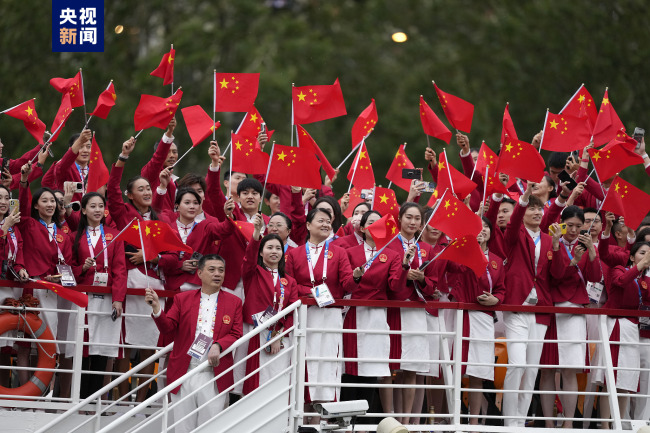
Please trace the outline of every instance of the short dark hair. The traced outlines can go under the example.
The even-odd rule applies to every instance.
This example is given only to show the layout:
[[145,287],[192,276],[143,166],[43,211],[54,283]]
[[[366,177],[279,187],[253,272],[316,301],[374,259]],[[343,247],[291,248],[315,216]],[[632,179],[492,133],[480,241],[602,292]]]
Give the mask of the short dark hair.
[[406,202],[401,205],[398,216],[398,219],[401,219],[407,210],[411,208],[417,208],[417,209],[422,217],[423,215],[423,210],[421,206],[417,203],[413,202]]
[[177,183],[178,188],[190,187],[198,183],[205,192],[207,188],[207,185],[204,177],[195,173],[188,173],[182,177]]
[[536,196],[532,195],[529,197],[528,206],[529,208],[533,207],[538,208],[544,208],[544,204],[541,199]]
[[253,178],[247,178],[238,183],[237,189],[237,193],[238,197],[242,192],[251,189],[258,193],[258,194],[262,195],[263,187],[261,183],[257,179]]
[[362,206],[366,206],[368,209],[369,210],[371,209],[371,205],[368,203],[364,201],[357,203],[353,209],[353,212],[351,213],[354,213],[358,207]]
[[362,215],[360,222],[360,226],[363,227],[364,227],[369,217],[374,214],[378,215],[381,219],[382,215],[377,211],[375,210],[369,210]]
[[192,188],[188,187],[185,187],[178,190],[176,196],[175,201],[175,205],[180,205],[184,195],[189,194],[195,197],[200,205],[202,202],[200,195]]
[[561,214],[561,222],[571,218],[576,217],[584,224],[585,219],[583,210],[577,206],[573,205],[564,208]]
[[198,269],[203,270],[207,261],[214,260],[221,261],[224,265],[225,266],[226,264],[225,259],[220,256],[221,255],[215,254],[209,254],[201,257],[198,262]]
[[509,197],[506,196],[505,195],[500,203],[501,204],[506,203],[510,204],[514,206],[516,205],[516,201]]
[[62,222],[60,221],[59,208],[58,210],[59,201],[56,197],[55,192],[51,189],[46,187],[42,187],[36,190],[32,198],[31,207],[31,217],[37,221],[41,220],[40,219],[40,215],[35,208],[35,206],[38,202],[40,198],[44,193],[48,193],[52,195],[55,199],[56,207],[54,213],[52,217],[52,221],[56,226],[60,228],[62,226]]
[[292,228],[292,222],[291,220],[285,213],[281,212],[276,212],[270,216],[269,220],[276,216],[278,216],[284,219],[286,223],[288,229],[291,230]]
[[231,176],[231,174],[236,173],[242,174],[247,177],[248,177],[247,174],[235,171],[232,171],[228,170],[224,172],[223,179],[225,181],[229,181]]
[[564,169],[565,165],[566,165],[566,161],[570,153],[562,152],[551,152],[548,158],[547,164],[549,168],[560,168]]
[[272,191],[266,190],[265,190],[264,194],[264,198],[265,200],[269,200],[270,202],[271,196],[274,194],[270,192]]
[[331,206],[334,214],[331,216],[332,220],[332,230],[336,233],[342,225],[343,221],[343,217],[342,212],[340,206],[338,202],[334,197],[325,195],[318,198],[315,202],[313,206],[315,209],[321,203],[325,202]]
[[636,236],[636,242],[648,242],[644,239],[647,238],[645,237],[650,235],[650,227],[646,227],[641,230],[640,230]]
[[[646,246],[650,247],[650,242],[635,242],[632,246],[630,250],[630,257],[634,256],[642,246]],[[631,259],[629,259],[627,265],[628,267],[631,263]]]
[[259,248],[258,253],[257,263],[261,266],[265,266],[262,257],[261,253],[264,247],[269,241],[276,240],[280,243],[280,246],[283,251],[282,256],[278,264],[278,273],[281,277],[285,277],[285,261],[284,244],[282,240],[279,235],[275,234],[268,234],[262,238]]

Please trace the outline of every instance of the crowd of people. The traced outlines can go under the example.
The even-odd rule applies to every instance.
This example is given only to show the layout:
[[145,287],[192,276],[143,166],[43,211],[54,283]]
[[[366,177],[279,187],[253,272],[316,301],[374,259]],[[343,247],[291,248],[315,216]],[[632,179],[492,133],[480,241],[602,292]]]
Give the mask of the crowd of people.
[[[226,158],[215,140],[209,145],[207,174],[188,173],[181,177],[172,168],[178,157],[173,119],[139,175],[123,182],[124,165],[139,163],[130,159],[137,140],[129,138],[111,169],[108,184],[95,191],[87,191],[92,133],[86,129],[70,138],[68,151],[46,170],[47,148],[37,147],[7,164],[0,187],[2,278],[17,281],[15,288],[0,288],[0,298],[18,298],[30,292],[44,309],[70,309],[71,305],[49,290],[19,288],[30,277],[56,282],[72,274],[78,284],[110,287],[110,293],[90,293],[83,359],[84,370],[126,372],[134,355],[118,345],[138,347],[140,360],[152,355],[155,348],[176,342],[167,362],[169,383],[207,359],[217,374],[293,326],[290,314],[241,350],[220,359],[220,354],[244,334],[302,297],[334,298],[332,306],[309,306],[307,328],[378,330],[374,333],[308,333],[306,353],[308,357],[357,358],[358,362],[307,361],[306,380],[332,386],[308,386],[305,393],[307,403],[364,398],[372,402],[374,388],[337,387],[341,382],[413,385],[441,384],[441,336],[417,332],[439,332],[442,314],[447,332],[454,329],[454,311],[434,308],[339,307],[337,299],[422,302],[428,301],[473,303],[488,307],[500,304],[639,310],[650,308],[650,217],[638,227],[627,227],[623,217],[598,210],[610,183],[601,184],[587,177],[589,158],[586,149],[578,156],[551,152],[545,177],[538,183],[519,181],[509,186],[509,194],[482,197],[481,186],[466,197],[465,204],[482,218],[482,229],[477,239],[489,263],[480,277],[463,265],[447,260],[432,260],[450,241],[445,234],[427,224],[433,210],[418,204],[426,183],[413,180],[408,198],[399,208],[398,237],[376,256],[377,245],[366,229],[384,216],[372,208],[372,196],[355,205],[347,222],[343,215],[350,203],[349,193],[336,200],[328,176],[319,190],[269,184],[264,189],[264,176],[221,170]],[[553,391],[559,371],[563,391],[578,391],[577,373],[601,364],[604,353],[591,353],[585,340],[609,339],[627,344],[612,347],[613,363],[619,368],[615,384],[607,383],[600,369],[593,377],[601,387],[614,386],[622,393],[650,394],[649,367],[650,333],[647,322],[635,316],[607,318],[608,335],[599,336],[596,316],[577,314],[465,311],[463,355],[470,388],[481,389],[485,381],[494,381],[494,335],[510,338],[504,388],[523,392],[503,394],[505,425],[524,426],[541,364],[540,389]],[[274,357],[278,360],[234,387],[234,394],[248,394],[290,364],[290,355],[279,337],[267,349],[216,381],[214,392],[194,397],[198,405]],[[142,249],[114,238],[134,219],[164,221],[195,254],[172,250],[144,259]],[[444,391],[405,387],[379,389],[383,413],[420,413],[424,406],[444,411]],[[46,310],[41,315],[58,340],[74,340],[76,315]],[[464,134],[455,135],[466,175],[482,186],[481,174],[472,172],[478,154]],[[3,339],[2,364],[29,365],[30,347]],[[650,419],[650,398],[636,398],[630,411],[635,419]],[[82,398],[90,395],[107,382],[104,376],[95,374],[82,381]],[[482,395],[475,391],[469,398],[470,423],[479,423]],[[573,417],[578,397],[569,393],[560,396],[565,417]],[[437,154],[428,146],[423,157],[435,182],[438,174]],[[60,366],[72,366],[73,345],[58,345]],[[556,396],[550,392],[541,396],[543,416],[552,417]],[[210,378],[210,371],[174,391],[182,395]],[[70,375],[59,375],[58,396],[70,396]],[[558,176],[564,170],[578,182],[572,191]],[[237,227],[236,221],[251,223],[254,229],[251,238]],[[638,150],[650,176],[650,161],[643,145]],[[146,288],[146,296],[126,295],[127,288]],[[607,399],[600,397],[602,417],[610,415]],[[19,207],[10,207],[11,193],[18,188]],[[215,413],[227,404],[223,398],[209,405]],[[177,292],[175,297],[158,298],[158,289]],[[42,176],[41,187],[31,192],[29,183]],[[263,150],[268,138],[262,132],[256,137]],[[419,423],[415,417],[401,416],[402,423]],[[20,371],[19,383],[29,381],[29,373]],[[138,391],[137,401],[145,400],[148,388]],[[264,201],[270,210],[269,216],[258,211]],[[364,362],[363,358],[386,359],[386,363]],[[620,411],[627,412],[627,400],[621,397]],[[8,370],[2,370],[2,384],[8,384]],[[403,335],[380,332],[404,330]],[[153,374],[153,364],[142,372]],[[508,186],[508,175],[499,179]]]

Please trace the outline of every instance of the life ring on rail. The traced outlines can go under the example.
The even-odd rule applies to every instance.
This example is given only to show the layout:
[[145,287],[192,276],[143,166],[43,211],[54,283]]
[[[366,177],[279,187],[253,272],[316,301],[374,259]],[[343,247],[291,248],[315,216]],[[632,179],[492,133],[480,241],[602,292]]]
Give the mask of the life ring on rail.
[[[30,333],[34,339],[54,340],[51,330],[47,326],[36,314],[29,312],[23,315],[7,313],[0,314],[0,335],[8,331],[17,330]],[[53,376],[54,371],[44,371],[40,370],[35,372],[29,381],[20,387],[14,388],[9,388],[0,386],[0,395],[33,396],[40,396],[44,394]],[[36,368],[42,368],[53,369],[56,365],[56,355],[57,351],[55,343],[51,342],[40,342],[37,344],[38,354],[38,362]],[[29,330],[33,330],[33,335]]]

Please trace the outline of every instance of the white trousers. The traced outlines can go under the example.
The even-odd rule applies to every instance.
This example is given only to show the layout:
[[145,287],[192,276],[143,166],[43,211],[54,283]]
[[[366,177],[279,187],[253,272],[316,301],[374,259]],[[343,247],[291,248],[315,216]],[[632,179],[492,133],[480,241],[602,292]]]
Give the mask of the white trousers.
[[[548,326],[536,323],[535,313],[524,313],[504,312],[504,319],[507,339],[524,340],[519,342],[507,342],[508,362],[509,364],[504,381],[504,390],[533,391],[537,375],[538,367],[509,366],[516,363],[520,365],[531,364],[539,365],[540,359],[543,347],[543,340]],[[526,418],[532,397],[532,392],[523,392],[521,393],[504,393],[502,406],[505,426],[516,427],[524,427]],[[529,342],[525,340],[541,340],[538,342]],[[520,419],[511,419],[515,416],[523,417]]]
[[[633,415],[632,419],[637,420],[650,420],[650,397],[639,397],[639,398],[630,399],[633,406]],[[639,383],[639,395],[650,395],[650,372],[641,370],[640,374]],[[645,369],[650,368],[650,346],[639,345],[640,359],[640,365],[641,369]],[[650,344],[650,338],[640,337],[638,342],[646,344]]]
[[[335,385],[340,384],[343,366],[341,362],[335,361],[324,361],[312,360],[306,362],[306,366],[309,382],[317,382],[330,384],[333,386],[309,386],[309,392],[312,401],[332,401],[339,400],[340,387]],[[307,332],[306,343],[306,357],[317,357],[338,358],[342,347],[342,333],[325,333],[312,330]],[[343,321],[341,310],[337,308],[322,308],[310,306],[308,312],[307,327],[311,329],[343,329]]]

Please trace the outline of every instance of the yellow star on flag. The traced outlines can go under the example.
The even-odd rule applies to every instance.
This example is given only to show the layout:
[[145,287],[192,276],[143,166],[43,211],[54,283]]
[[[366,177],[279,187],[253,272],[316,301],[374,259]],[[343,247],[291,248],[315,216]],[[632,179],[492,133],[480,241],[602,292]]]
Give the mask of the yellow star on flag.
[[33,110],[34,111],[29,105],[26,110],[25,110],[30,118],[33,114]]
[[442,161],[441,160],[438,164],[438,169],[441,170],[445,168],[444,162]]
[[365,151],[361,151],[360,154],[360,159],[362,159],[367,158],[366,153]]
[[221,89],[229,87],[228,86],[229,82],[226,81],[225,78],[218,84],[221,84]]
[[609,99],[607,98],[603,98],[602,104],[605,105],[609,104]]
[[258,118],[256,113],[253,113],[250,117],[250,121],[251,121],[255,123],[256,123]]
[[297,95],[299,99],[299,101],[304,101],[306,102],[305,98],[306,96],[302,91]]
[[551,127],[552,128],[557,129],[558,122],[554,121],[556,120],[551,120],[549,123],[549,124]]
[[578,102],[582,103],[585,99],[585,96],[581,94],[578,99]]
[[238,141],[239,142],[235,143],[235,145],[237,149],[237,150],[241,150],[242,146],[242,144]]
[[506,146],[506,151],[509,152],[510,152],[513,147],[512,144],[508,143]]
[[595,152],[592,157],[595,161],[598,161],[601,157],[599,152]]
[[145,232],[147,236],[150,235],[151,231],[150,227],[148,226],[146,227],[145,228]]
[[379,197],[380,199],[380,203],[386,203],[387,205],[388,195],[387,197],[385,193],[383,195]]
[[282,151],[281,153],[276,156],[278,156],[278,160],[284,161],[286,156],[288,156]]
[[619,192],[620,187],[618,183],[616,184],[615,185],[615,191],[618,192]]

